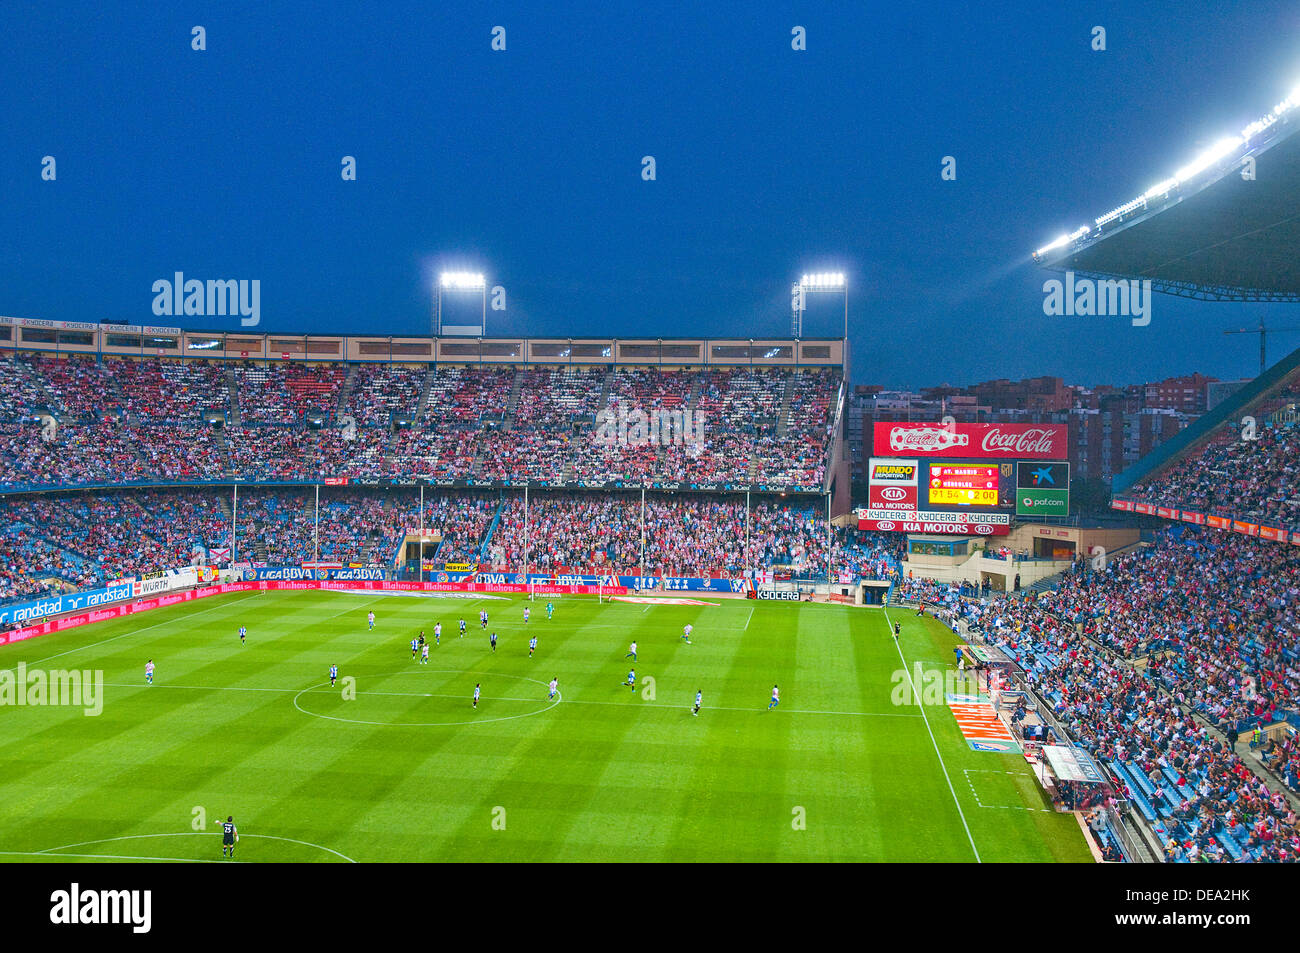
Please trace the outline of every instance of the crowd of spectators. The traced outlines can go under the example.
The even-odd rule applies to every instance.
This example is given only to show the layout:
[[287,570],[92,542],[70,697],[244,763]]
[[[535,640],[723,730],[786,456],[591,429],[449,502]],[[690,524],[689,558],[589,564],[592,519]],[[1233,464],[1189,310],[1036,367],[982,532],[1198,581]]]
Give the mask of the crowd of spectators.
[[239,495],[236,540],[238,557],[278,565],[290,565],[311,561],[391,565],[399,541],[418,519],[418,509],[387,493],[331,489],[321,492],[318,511],[313,491],[294,488],[250,488]]
[[[617,573],[678,576],[739,575],[747,571],[779,567],[793,575],[824,576],[827,571],[828,536],[825,515],[818,507],[765,498],[754,501],[747,520],[745,500],[709,494],[646,494],[643,543],[641,498],[637,495],[598,493],[532,494],[528,510],[529,565],[539,570],[572,569]],[[839,528],[832,533],[831,571],[871,579],[896,579],[899,550],[887,535]],[[495,566],[516,571],[524,564],[524,507],[521,495],[507,496],[489,554]]]
[[[1076,742],[1110,767],[1130,798],[1142,808],[1162,837],[1170,860],[1294,860],[1300,857],[1300,829],[1285,797],[1248,768],[1234,742],[1259,727],[1294,714],[1300,675],[1300,555],[1275,543],[1177,527],[1139,551],[1112,561],[1103,571],[1082,564],[1054,591],[1036,599],[1001,596],[979,599],[955,584],[907,578],[898,593],[967,621],[1024,668],[1029,683]],[[1300,764],[1293,730],[1262,744],[1263,759],[1284,785],[1300,791]]]
[[329,419],[338,403],[339,393],[347,376],[347,367],[339,364],[304,364],[276,363],[256,364],[246,361],[235,369],[240,420],[244,424],[269,423],[300,423],[313,415]]
[[[135,359],[12,354],[4,358],[0,386],[0,490],[226,480],[310,482],[329,477],[420,478],[522,482],[544,485],[576,480],[600,486],[618,482],[656,486],[702,483],[724,487],[757,484],[773,489],[820,488],[825,478],[839,377],[828,369],[737,368],[686,370],[437,365],[220,362],[158,357]],[[618,429],[619,414],[673,414],[687,422],[670,433]],[[616,440],[605,440],[597,423],[601,409],[614,413]]]
[[1252,428],[1235,419],[1225,423],[1203,444],[1133,486],[1124,496],[1135,500],[1300,532],[1300,420],[1295,407],[1300,394],[1300,384],[1285,389],[1263,406],[1251,410],[1257,421]]

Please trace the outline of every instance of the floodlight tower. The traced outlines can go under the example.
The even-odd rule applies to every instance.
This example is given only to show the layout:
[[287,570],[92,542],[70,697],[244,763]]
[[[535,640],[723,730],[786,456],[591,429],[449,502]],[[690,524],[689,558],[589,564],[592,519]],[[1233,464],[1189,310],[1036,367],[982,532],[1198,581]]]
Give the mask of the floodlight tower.
[[[433,333],[440,336],[443,332],[442,311],[443,294],[453,294],[480,295],[482,304],[482,319],[476,331],[478,336],[482,336],[485,329],[487,297],[485,274],[470,272],[442,272],[436,287],[436,301]],[[456,333],[469,333],[474,329],[458,328]]]
[[803,314],[805,309],[805,294],[810,293],[836,293],[844,295],[844,339],[848,339],[848,308],[847,283],[843,272],[805,274],[792,287],[792,337],[802,339]]

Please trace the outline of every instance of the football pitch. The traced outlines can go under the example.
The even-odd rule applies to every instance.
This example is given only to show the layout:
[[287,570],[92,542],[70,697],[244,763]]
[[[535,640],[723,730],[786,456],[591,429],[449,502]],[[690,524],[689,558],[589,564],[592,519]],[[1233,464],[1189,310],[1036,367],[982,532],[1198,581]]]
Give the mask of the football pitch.
[[[1074,816],[1052,813],[1022,755],[971,751],[946,704],[896,704],[896,672],[952,667],[956,638],[945,626],[906,609],[888,610],[903,631],[896,643],[882,609],[718,599],[718,605],[599,603],[593,597],[553,597],[554,617],[547,621],[546,598],[428,598],[375,593],[238,592],[0,648],[0,670],[103,672],[102,712],[94,716],[73,705],[0,706],[0,861],[21,862],[173,860],[223,862],[219,823],[232,814],[240,834],[237,862],[534,861],[1089,861],[1091,857]],[[412,659],[410,641],[423,628],[431,644],[437,620],[444,628],[425,665]],[[500,638],[495,654],[478,622],[481,609]],[[780,686],[780,705],[768,711],[773,683]],[[154,685],[146,685],[144,667],[154,660]],[[337,664],[340,684],[329,687],[329,667]],[[699,716],[691,714],[697,690],[704,695]]]

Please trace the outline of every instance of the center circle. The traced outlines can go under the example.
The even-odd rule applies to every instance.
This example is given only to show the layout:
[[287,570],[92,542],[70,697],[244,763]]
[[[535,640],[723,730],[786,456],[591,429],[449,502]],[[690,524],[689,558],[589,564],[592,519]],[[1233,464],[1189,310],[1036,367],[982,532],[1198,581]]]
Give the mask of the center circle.
[[[301,713],[318,718],[356,724],[385,727],[437,727],[484,724],[534,716],[550,710],[562,701],[562,693],[557,690],[555,699],[539,699],[540,708],[518,714],[469,718],[431,722],[377,721],[319,713],[304,708],[300,702],[303,696],[329,687],[327,682],[300,690],[293,698],[294,707]],[[404,676],[414,676],[438,674],[462,675],[471,673],[464,670],[433,670],[424,669],[417,671],[405,671],[379,674],[368,677],[376,679]],[[548,683],[528,677],[498,673],[475,673],[479,680],[487,679],[506,678],[535,684],[544,689],[550,688]],[[382,694],[407,696],[413,698],[434,697],[437,693],[415,692],[390,692]],[[362,697],[368,693],[364,690],[358,690],[357,694]],[[490,702],[491,697],[482,699],[483,703]],[[333,687],[331,694],[339,690]],[[469,699],[470,695],[458,696]],[[524,699],[510,699],[518,702]]]

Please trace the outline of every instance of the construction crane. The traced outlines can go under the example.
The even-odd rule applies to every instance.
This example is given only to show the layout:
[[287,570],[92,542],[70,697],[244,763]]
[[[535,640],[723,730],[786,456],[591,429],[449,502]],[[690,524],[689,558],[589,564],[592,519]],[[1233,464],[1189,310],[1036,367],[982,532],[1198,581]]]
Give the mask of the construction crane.
[[1224,334],[1260,334],[1260,374],[1262,375],[1267,366],[1266,359],[1266,338],[1268,333],[1293,332],[1300,331],[1300,327],[1266,327],[1261,317],[1258,327],[1252,328],[1243,328],[1225,331]]

